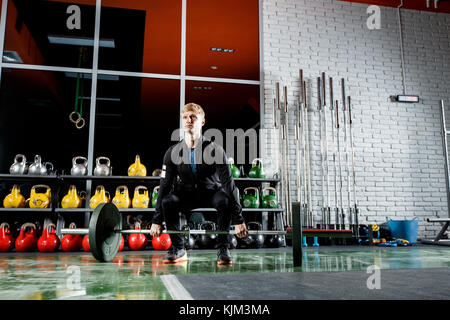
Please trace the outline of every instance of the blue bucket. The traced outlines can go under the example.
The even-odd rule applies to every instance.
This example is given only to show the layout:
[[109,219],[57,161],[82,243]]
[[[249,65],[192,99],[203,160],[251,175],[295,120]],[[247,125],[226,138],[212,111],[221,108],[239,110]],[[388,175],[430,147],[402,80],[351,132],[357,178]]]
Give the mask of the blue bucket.
[[418,220],[415,219],[411,220],[388,220],[388,226],[391,232],[393,238],[405,239],[411,243],[417,243],[418,229]]

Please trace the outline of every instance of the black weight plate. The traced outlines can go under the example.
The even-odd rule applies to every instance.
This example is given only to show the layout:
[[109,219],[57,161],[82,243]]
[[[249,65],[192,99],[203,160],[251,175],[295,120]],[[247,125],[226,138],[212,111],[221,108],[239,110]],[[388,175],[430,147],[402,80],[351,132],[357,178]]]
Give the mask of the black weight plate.
[[121,239],[121,234],[113,230],[122,230],[122,218],[120,212],[114,204],[110,203],[104,203],[97,206],[91,217],[89,225],[89,241],[91,252],[96,259],[101,262],[107,262],[112,260],[115,256],[117,254]]

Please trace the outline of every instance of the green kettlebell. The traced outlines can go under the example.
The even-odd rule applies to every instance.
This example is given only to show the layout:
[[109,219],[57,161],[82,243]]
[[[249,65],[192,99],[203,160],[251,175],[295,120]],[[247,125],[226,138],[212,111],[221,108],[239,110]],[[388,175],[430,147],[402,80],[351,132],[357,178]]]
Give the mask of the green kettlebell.
[[234,165],[234,159],[230,157],[228,160],[233,178],[239,178],[240,176],[240,172],[239,168]]
[[265,178],[266,176],[263,167],[263,163],[261,158],[255,158],[252,162],[252,166],[250,170],[249,169],[249,174],[248,174],[250,178]]
[[156,208],[156,204],[158,196],[158,194],[160,186],[155,186],[157,187],[154,187],[152,194],[152,198],[151,202],[152,208]]
[[276,189],[272,187],[266,187],[264,188],[263,188],[261,193],[262,195],[262,207],[265,208],[277,208],[278,204],[276,196]]
[[259,192],[258,188],[254,187],[248,187],[244,189],[243,202],[243,206],[246,208],[259,208],[260,202],[259,196]]

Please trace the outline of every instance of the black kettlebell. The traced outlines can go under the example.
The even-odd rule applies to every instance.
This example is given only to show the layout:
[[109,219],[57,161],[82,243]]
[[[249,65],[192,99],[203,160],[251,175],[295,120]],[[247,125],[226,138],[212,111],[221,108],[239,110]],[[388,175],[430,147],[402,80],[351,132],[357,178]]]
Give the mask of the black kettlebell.
[[[198,237],[196,242],[197,242],[198,247],[203,249],[214,248],[215,244],[216,244],[217,236],[216,234],[203,234]],[[215,231],[216,229],[216,225],[214,222],[208,221],[203,221],[205,222],[200,223],[200,230]]]
[[[254,248],[262,248],[264,244],[265,240],[265,236],[260,234],[256,235],[250,235],[247,237],[251,238],[250,242],[250,246]],[[262,224],[258,222],[250,222],[247,224],[248,230],[262,230]]]
[[[189,234],[185,234],[183,235],[184,239],[185,247],[187,249],[194,249],[195,247],[195,239],[193,235]],[[181,229],[182,231],[187,230],[191,230],[190,225],[184,225]]]
[[271,235],[270,237],[269,235],[266,241],[266,245],[271,248],[278,248],[282,246],[283,246],[284,240],[283,242],[283,237],[280,235]]
[[[238,241],[236,236],[234,234],[230,234],[229,236],[228,234],[229,246],[230,244],[230,249],[236,249],[238,245]],[[230,230],[234,230],[234,227],[232,226],[231,225]]]

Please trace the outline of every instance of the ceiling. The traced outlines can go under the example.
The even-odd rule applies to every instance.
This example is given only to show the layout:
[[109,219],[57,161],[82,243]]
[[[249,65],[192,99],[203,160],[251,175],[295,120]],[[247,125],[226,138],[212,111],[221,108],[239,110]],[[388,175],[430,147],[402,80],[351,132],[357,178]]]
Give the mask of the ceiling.
[[[427,8],[427,0],[403,0],[403,9],[420,10],[425,11],[446,13],[450,13],[450,0],[439,0],[437,10],[434,6],[434,0],[430,0],[430,8]],[[370,4],[389,7],[397,7],[401,4],[401,0],[340,0],[340,1],[360,3]]]

